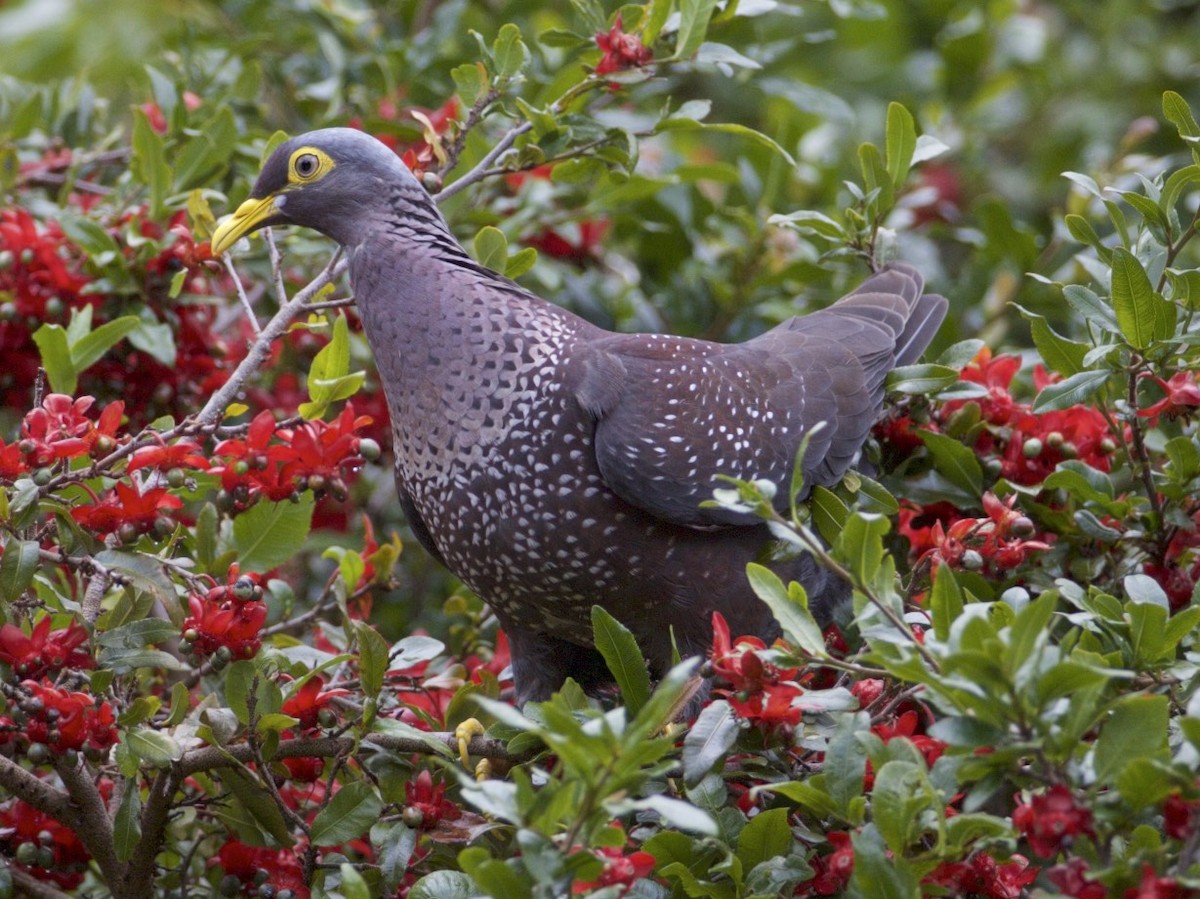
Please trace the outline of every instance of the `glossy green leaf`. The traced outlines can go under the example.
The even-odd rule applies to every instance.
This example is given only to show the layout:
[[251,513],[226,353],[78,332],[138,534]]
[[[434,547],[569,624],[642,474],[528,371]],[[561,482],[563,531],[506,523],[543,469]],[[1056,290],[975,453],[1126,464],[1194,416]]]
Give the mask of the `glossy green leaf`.
[[911,113],[900,103],[893,102],[888,105],[885,140],[887,159],[887,169],[893,187],[897,190],[903,187],[908,175],[916,145],[916,135],[915,124]]
[[651,692],[651,682],[643,654],[632,633],[601,606],[593,605],[591,615],[595,644],[621,691],[622,699],[630,714],[635,715],[646,704]]
[[12,538],[8,541],[0,558],[0,597],[6,602],[12,602],[20,598],[29,586],[40,565],[40,544],[36,541],[29,541]]
[[683,753],[684,779],[690,786],[698,783],[718,762],[722,760],[733,746],[739,732],[739,724],[728,702],[722,698],[708,703],[689,730],[684,740]]
[[312,491],[305,491],[296,502],[259,502],[235,518],[233,524],[234,547],[243,571],[265,572],[282,564],[292,558],[303,544],[311,527],[314,499]]
[[716,0],[679,0],[679,9],[680,17],[674,54],[677,59],[686,59],[692,56],[704,42],[711,17],[716,6]]
[[359,780],[344,785],[334,796],[330,803],[321,810],[311,825],[311,844],[318,846],[327,846],[339,844],[366,834],[377,820],[383,808],[383,802],[376,789],[369,781]]

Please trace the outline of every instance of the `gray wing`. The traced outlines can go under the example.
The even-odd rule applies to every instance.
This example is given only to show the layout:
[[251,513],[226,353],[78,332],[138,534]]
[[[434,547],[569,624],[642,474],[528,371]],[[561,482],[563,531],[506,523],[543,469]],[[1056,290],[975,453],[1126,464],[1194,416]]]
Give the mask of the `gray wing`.
[[894,367],[918,359],[940,324],[948,305],[942,297],[921,294],[921,277],[908,267],[895,266],[876,275],[827,310],[792,319],[745,344],[727,345],[660,335],[611,335],[588,342],[569,364],[568,382],[585,412],[595,420],[595,451],[599,470],[610,488],[628,502],[670,522],[692,526],[756,523],[752,516],[699,507],[722,484],[717,475],[770,480],[778,486],[776,505],[785,509],[792,467],[801,441],[820,421],[826,424],[812,437],[804,462],[805,484],[834,485],[854,463],[882,407],[885,375]]

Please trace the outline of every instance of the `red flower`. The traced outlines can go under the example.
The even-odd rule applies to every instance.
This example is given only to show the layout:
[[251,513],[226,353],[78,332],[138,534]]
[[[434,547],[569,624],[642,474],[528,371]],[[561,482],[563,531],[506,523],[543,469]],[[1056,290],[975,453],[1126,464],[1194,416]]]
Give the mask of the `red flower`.
[[567,228],[545,229],[524,242],[550,256],[582,266],[599,256],[599,248],[612,223],[606,219],[585,219]]
[[653,855],[644,851],[636,851],[626,856],[621,847],[603,847],[592,851],[593,855],[602,862],[602,868],[598,877],[588,881],[575,881],[572,886],[572,894],[589,893],[609,886],[620,886],[624,888],[616,895],[624,896],[637,879],[647,877],[654,869],[656,861]]
[[950,895],[980,897],[980,899],[1018,899],[1025,895],[1025,888],[1035,880],[1038,874],[1038,869],[1030,867],[1027,859],[1016,854],[1008,863],[1000,865],[988,853],[980,852],[973,855],[965,862],[945,862],[924,878],[923,883],[937,885],[952,891]]
[[258,887],[259,871],[268,872],[267,883],[274,887],[276,893],[285,889],[292,890],[298,899],[306,899],[311,894],[304,880],[304,867],[298,852],[301,848],[281,849],[248,846],[235,839],[230,839],[220,849],[215,859],[210,860],[209,864],[219,866],[225,875],[238,878],[244,885]]
[[446,784],[434,785],[431,774],[428,769],[423,769],[414,780],[405,784],[406,807],[406,821],[416,819],[419,812],[419,822],[413,826],[423,831],[433,830],[441,820],[455,820],[462,816],[462,810],[451,801],[445,798]]
[[884,692],[887,684],[880,678],[866,678],[855,683],[850,687],[851,692],[859,701],[859,708],[866,708],[876,701]]
[[[67,890],[74,890],[82,881],[91,857],[76,833],[55,819],[18,799],[13,799],[0,808],[0,847],[9,864],[18,864],[38,881],[50,881]],[[24,843],[32,843],[48,850],[48,864],[24,865],[14,861],[17,850]]]
[[1197,825],[1200,821],[1200,800],[1186,800],[1178,794],[1173,794],[1167,798],[1163,804],[1163,816],[1164,820],[1163,829],[1166,836],[1179,840],[1186,840],[1196,831]]
[[1174,878],[1158,875],[1150,864],[1142,864],[1142,879],[1137,887],[1127,889],[1124,894],[1125,899],[1186,899],[1196,896],[1196,890],[1179,883]]
[[43,466],[62,459],[70,459],[88,454],[99,437],[114,437],[123,415],[124,403],[118,402],[108,404],[95,423],[85,414],[95,402],[94,397],[84,396],[77,399],[61,394],[49,394],[44,398],[42,406],[29,412],[22,423],[20,444],[32,465]]
[[648,64],[653,58],[652,50],[645,46],[639,36],[624,33],[622,19],[619,14],[609,32],[598,32],[595,36],[596,43],[603,52],[603,56],[595,68],[595,74],[603,75]]
[[1063,895],[1080,899],[1106,899],[1108,892],[1106,887],[1098,881],[1085,879],[1089,869],[1087,862],[1083,858],[1074,857],[1061,864],[1054,866],[1046,870],[1046,879],[1055,886]]
[[19,726],[9,718],[0,718],[0,733],[5,741],[27,740],[31,743],[42,743],[57,753],[89,747],[98,750],[108,750],[117,740],[116,719],[110,704],[86,693],[69,691],[52,685],[46,681],[24,680],[20,686],[24,694],[16,705],[25,716],[24,724]]
[[795,680],[799,669],[782,669],[759,655],[766,650],[763,640],[745,635],[732,642],[727,622],[720,613],[714,612],[712,617],[714,638],[710,665],[714,675],[730,686],[713,691],[727,698],[731,706],[738,715],[769,730],[799,724],[803,709],[795,702],[804,692]]
[[809,861],[815,871],[814,876],[797,887],[798,895],[832,896],[840,894],[849,882],[854,867],[854,852],[850,835],[845,832],[832,832],[826,834],[826,840],[833,847],[833,851],[825,855],[817,855]]
[[74,620],[65,628],[51,631],[51,617],[47,614],[37,622],[28,636],[18,627],[9,623],[0,628],[0,660],[6,663],[19,675],[24,678],[36,679],[55,674],[65,668],[86,669],[95,668],[95,662],[90,653],[78,649],[88,641],[88,632]]
[[147,446],[136,450],[130,457],[126,472],[131,472],[148,467],[160,470],[168,470],[172,468],[188,468],[196,470],[207,470],[210,464],[207,458],[200,453],[201,447],[193,441],[181,440],[171,445]]
[[1139,411],[1138,415],[1156,421],[1160,417],[1172,418],[1191,415],[1200,405],[1200,386],[1196,383],[1194,373],[1186,371],[1181,371],[1172,376],[1168,382],[1159,377],[1152,378],[1166,392],[1164,398],[1156,403]]
[[314,676],[307,681],[283,703],[281,711],[285,714],[299,719],[301,730],[312,730],[317,728],[320,713],[336,697],[350,695],[350,691],[343,689],[323,690],[325,683],[322,678]]
[[134,485],[117,482],[111,492],[95,505],[77,506],[70,510],[72,518],[84,528],[98,534],[108,534],[126,525],[132,526],[140,534],[151,530],[159,516],[170,510],[182,507],[182,500],[171,494],[166,486],[149,488],[142,492]]
[[261,600],[260,576],[253,574],[239,576],[236,566],[230,570],[228,585],[214,587],[201,594],[189,595],[190,616],[183,624],[182,632],[196,654],[205,658],[226,647],[234,659],[250,659],[262,648],[260,633],[267,614],[266,604]]
[[1053,858],[1078,835],[1095,836],[1091,811],[1085,807],[1077,804],[1071,790],[1066,786],[1059,784],[1051,787],[1044,793],[1033,797],[1029,803],[1019,803],[1012,816],[1012,823],[1017,830],[1024,834],[1034,852],[1042,858]]

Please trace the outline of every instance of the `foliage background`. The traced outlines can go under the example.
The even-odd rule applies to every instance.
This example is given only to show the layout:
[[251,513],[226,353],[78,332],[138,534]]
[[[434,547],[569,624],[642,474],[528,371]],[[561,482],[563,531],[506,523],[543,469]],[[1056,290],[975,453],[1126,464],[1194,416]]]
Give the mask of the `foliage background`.
[[[603,165],[564,167],[556,178],[490,178],[447,200],[442,208],[466,244],[486,225],[500,228],[513,252],[530,245],[541,251],[521,282],[608,327],[742,339],[807,306],[820,306],[861,279],[867,268],[847,242],[768,225],[769,216],[807,209],[835,217],[855,202],[845,182],[860,180],[859,144],[883,143],[890,102],[902,103],[947,152],[917,167],[878,231],[877,254],[911,260],[953,307],[931,356],[967,337],[1033,357],[1033,340],[1014,302],[1074,341],[1094,337],[1052,282],[1085,282],[1099,270],[1064,223],[1064,214],[1084,214],[1113,243],[1102,203],[1061,173],[1073,170],[1124,190],[1189,162],[1189,148],[1161,115],[1164,90],[1197,100],[1197,4],[1182,2],[745,2],[737,16],[717,17],[707,38],[729,48],[658,66],[652,78],[632,78],[578,112],[575,139],[597,125],[647,136]],[[81,207],[71,193],[84,180],[104,188],[85,215],[128,236],[124,215],[163,225],[136,259],[103,257],[103,240],[88,248],[88,272],[106,288],[105,313],[154,320],[177,299],[175,273],[149,264],[174,246],[168,227],[182,209],[199,242],[206,236],[205,205],[221,216],[246,195],[273,134],[352,123],[420,152],[424,130],[411,108],[434,114],[462,88],[451,72],[480,58],[506,23],[517,24],[532,55],[497,112],[470,132],[450,180],[473,167],[519,114],[511,96],[544,108],[601,60],[592,35],[612,25],[615,3],[425,2],[149,3],[28,0],[0,6],[0,182],[6,205],[52,221]],[[484,610],[414,547],[394,506],[385,414],[370,373],[355,406],[374,415],[383,457],[351,482],[346,502],[323,498],[304,551],[286,565],[270,608],[274,624],[327,597],[333,562],[320,553],[327,545],[362,545],[359,510],[367,510],[381,543],[396,529],[406,547],[389,592],[374,586],[371,622],[391,641],[420,628],[447,643],[430,674],[462,682],[461,660],[493,651],[494,629]],[[738,844],[726,794],[706,800],[688,795],[727,827],[708,847],[642,831],[632,844],[655,849],[657,886],[638,879],[640,895],[754,895],[734,864],[764,863],[763,851]],[[126,398],[133,423],[193,413],[206,399],[180,385],[167,396],[133,390],[147,375],[120,349],[80,375],[79,388],[103,404]],[[1134,895],[1189,895],[1193,848],[1173,855],[1134,830],[1155,818],[1112,812],[1114,838],[1086,857],[1095,868],[1113,863],[1112,890],[1134,889],[1146,858],[1180,876],[1178,891]],[[290,415],[304,398],[303,379],[328,332],[294,335],[247,395],[248,405]],[[796,163],[744,131],[659,127],[661,113],[691,100],[712,101],[707,123],[738,123],[775,141]],[[311,234],[285,237],[288,283],[301,285],[321,267],[329,248]],[[183,261],[201,280],[182,292],[215,299],[225,326],[236,316],[232,284],[216,266]],[[32,406],[33,386],[16,365],[0,377],[9,437]],[[533,813],[466,785],[456,799],[534,834]],[[1067,782],[1100,803],[1086,764],[1064,749],[1040,775],[1042,785]],[[477,857],[455,855],[436,844],[426,868],[468,871],[497,896],[504,878]],[[767,733],[739,747],[764,779],[796,776]],[[570,831],[592,849],[624,840],[595,822],[646,810],[604,805],[594,784],[595,820]],[[1017,837],[980,824],[980,841],[950,841],[963,857],[1008,859]],[[777,857],[834,858],[813,819],[793,820],[802,851],[786,841]],[[560,860],[546,866],[548,884],[595,874],[570,846],[550,841]],[[1059,527],[1065,547],[1085,542],[1036,503],[1026,495],[1039,530]],[[638,770],[638,787],[659,790],[666,744]],[[835,813],[797,786],[794,804],[854,823],[850,799]],[[997,765],[982,781],[1009,791],[1038,785]],[[1173,717],[1191,697],[1191,669],[1171,675]],[[760,873],[759,885],[809,882],[800,860],[789,870]],[[463,702],[434,710],[426,724],[451,727],[469,711]],[[1194,438],[1187,418],[1150,446],[1165,469],[1168,437]],[[258,249],[244,264],[250,283],[267,283],[272,269]],[[680,872],[722,864],[728,882],[701,884]],[[354,876],[335,871],[317,888],[354,895]],[[514,855],[515,838],[501,827],[488,846],[498,859]],[[1028,581],[1045,587],[1072,562],[1061,555]],[[1113,585],[1143,561],[1137,548],[1105,574]],[[173,174],[156,192],[150,162],[158,146]],[[396,820],[413,797],[395,784],[383,793]],[[1191,357],[1164,353],[1155,372],[1190,371]],[[548,743],[572,726],[549,713],[539,726]],[[351,368],[371,369],[365,346],[353,336]],[[930,502],[946,482],[925,480],[912,495]],[[416,784],[412,761],[377,766],[378,777],[392,767]],[[1003,583],[971,584],[979,599],[994,600]],[[553,776],[577,785],[586,758]],[[63,146],[75,152],[67,166],[43,166]],[[61,626],[71,611],[40,591]],[[1187,245],[1172,261],[1181,271],[1197,261]],[[1033,396],[1028,365],[1012,389]],[[976,496],[947,493],[959,506],[981,509]],[[151,125],[159,140],[138,148],[136,134]],[[809,736],[845,741],[846,725]],[[1145,529],[1135,503],[1123,527]],[[189,172],[176,167],[189,151],[199,160]],[[519,844],[528,857],[544,847],[536,840]],[[897,874],[895,896],[916,888]],[[643,12],[631,4],[622,19],[637,23]],[[902,667],[885,653],[866,663]],[[884,858],[863,842],[859,859]],[[188,858],[213,854],[217,837]],[[366,887],[379,893],[378,866]]]

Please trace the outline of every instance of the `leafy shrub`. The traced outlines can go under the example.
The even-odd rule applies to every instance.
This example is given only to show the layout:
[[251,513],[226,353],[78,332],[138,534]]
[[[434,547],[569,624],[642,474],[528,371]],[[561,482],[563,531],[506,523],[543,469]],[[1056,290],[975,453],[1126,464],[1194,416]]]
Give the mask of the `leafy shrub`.
[[[1188,50],[1185,12],[1125,11],[1124,30],[1097,26],[1090,8],[945,12],[938,4],[649,2],[610,9],[582,1],[565,10],[459,2],[380,11],[355,4],[230,4],[172,19],[131,2],[109,23],[69,6],[54,29],[27,29],[35,3],[0,10],[15,76],[0,81],[0,337],[5,438],[0,444],[0,688],[1,894],[344,896],[973,896],[1184,897],[1200,891],[1195,647],[1200,573],[1196,234],[1200,131],[1170,61]],[[516,710],[508,700],[506,640],[481,604],[412,552],[387,484],[390,424],[336,261],[313,235],[272,236],[233,266],[208,252],[216,216],[245,196],[259,160],[290,130],[349,123],[381,136],[417,171],[481,261],[607,325],[739,339],[797,311],[792,295],[828,299],[897,254],[921,263],[954,299],[953,320],[931,360],[893,373],[893,400],[860,473],[776,515],[762,483],[732,483],[713,499],[762,513],[780,542],[815,554],[854,584],[853,608],[823,633],[808,614],[803,591],[752,565],[748,582],[781,622],[786,639],[770,647],[714,621],[714,650],[651,683],[628,631],[598,608],[592,626],[621,692],[604,706],[569,682],[551,701]],[[126,55],[95,53],[114,26],[163,48],[135,75]],[[694,722],[676,722],[702,672],[713,694]],[[96,82],[43,68],[48,46]],[[1160,95],[1165,134],[1149,124]]]

